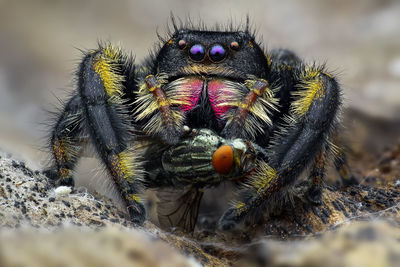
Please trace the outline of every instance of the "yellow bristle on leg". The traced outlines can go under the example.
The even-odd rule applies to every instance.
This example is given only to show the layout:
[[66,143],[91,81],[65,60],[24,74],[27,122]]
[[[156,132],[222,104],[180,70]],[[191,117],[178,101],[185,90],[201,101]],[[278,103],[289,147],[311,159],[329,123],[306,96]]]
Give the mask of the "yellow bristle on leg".
[[116,65],[121,57],[121,53],[118,48],[117,50],[111,46],[108,46],[102,50],[102,54],[100,54],[95,58],[93,66],[95,72],[99,75],[108,96],[112,97],[113,96],[120,96],[122,92],[122,83],[124,80],[123,76],[117,73],[116,69]]
[[142,200],[141,196],[137,194],[131,194],[127,196],[132,200],[136,202],[141,202]]
[[303,85],[300,90],[292,94],[298,99],[293,102],[292,107],[292,112],[295,117],[300,117],[307,113],[312,103],[317,100],[323,97],[325,93],[325,89],[326,89],[320,76],[319,77],[320,72],[316,70],[310,70],[304,75],[303,80],[304,80]]
[[259,161],[258,164],[257,172],[255,174],[252,178],[251,183],[250,185],[254,188],[259,192],[264,190],[264,189],[269,187],[272,180],[276,177],[277,173],[277,171],[273,168],[263,161]]
[[135,180],[141,179],[143,175],[143,171],[139,162],[138,154],[132,151],[138,148],[131,148],[133,149],[126,150],[113,157],[110,161],[110,170],[112,175],[116,177],[120,177],[124,179],[129,183],[134,183],[134,179]]

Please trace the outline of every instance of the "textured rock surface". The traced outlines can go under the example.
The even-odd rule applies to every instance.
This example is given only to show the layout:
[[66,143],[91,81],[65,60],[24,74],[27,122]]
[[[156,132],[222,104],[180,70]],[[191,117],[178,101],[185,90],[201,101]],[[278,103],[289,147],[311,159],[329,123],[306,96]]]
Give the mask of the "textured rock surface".
[[[205,253],[201,247],[193,241],[162,231],[148,221],[144,227],[136,227],[127,220],[124,213],[118,210],[112,202],[106,199],[96,198],[86,193],[73,192],[67,195],[59,194],[49,185],[47,177],[37,172],[33,172],[22,163],[3,157],[0,161],[0,235],[0,266],[59,266],[60,261],[70,266],[111,266],[115,260],[115,266],[147,266],[198,266],[199,262],[212,266],[219,266],[227,263],[227,259],[220,259]],[[10,231],[12,229],[19,229],[18,232]]]
[[[64,195],[56,192],[48,183],[47,177],[24,166],[24,164],[5,157],[0,159],[0,266],[58,266],[61,261],[67,266],[109,266],[113,264],[131,266],[226,266],[230,265],[243,266],[249,265],[258,266],[268,264],[272,266],[318,266],[322,264],[329,266],[393,266],[400,263],[399,205],[400,201],[399,165],[400,154],[397,147],[386,153],[379,166],[373,170],[375,179],[369,178],[369,182],[359,186],[335,189],[329,186],[324,192],[323,206],[311,206],[300,201],[296,202],[294,207],[285,211],[281,214],[255,226],[244,232],[227,234],[218,232],[211,228],[199,230],[192,234],[172,233],[160,229],[148,221],[143,227],[136,227],[127,220],[124,213],[118,210],[109,200],[74,191],[70,194]],[[384,167],[385,173],[381,174],[382,164],[391,165],[390,170]]]

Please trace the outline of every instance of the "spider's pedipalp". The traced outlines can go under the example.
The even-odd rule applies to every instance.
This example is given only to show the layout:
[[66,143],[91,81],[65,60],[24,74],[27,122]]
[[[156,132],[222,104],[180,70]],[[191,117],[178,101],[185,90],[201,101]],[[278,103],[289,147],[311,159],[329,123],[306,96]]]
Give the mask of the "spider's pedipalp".
[[171,97],[167,96],[162,87],[162,85],[166,83],[165,79],[160,75],[157,77],[153,75],[146,76],[142,85],[138,93],[138,97],[136,103],[136,120],[140,121],[144,119],[149,118],[144,127],[145,131],[151,134],[158,135],[169,143],[174,144],[178,143],[179,138],[183,131],[183,125],[184,117],[182,112],[171,108],[172,104],[176,104],[171,101]]
[[266,80],[260,79],[255,80],[250,80],[246,81],[249,91],[241,100],[236,103],[237,107],[235,112],[229,117],[224,129],[222,133],[227,137],[248,137],[253,138],[258,134],[264,132],[265,125],[270,126],[272,125],[272,121],[270,117],[271,111],[276,111],[277,99],[274,97],[269,84]]

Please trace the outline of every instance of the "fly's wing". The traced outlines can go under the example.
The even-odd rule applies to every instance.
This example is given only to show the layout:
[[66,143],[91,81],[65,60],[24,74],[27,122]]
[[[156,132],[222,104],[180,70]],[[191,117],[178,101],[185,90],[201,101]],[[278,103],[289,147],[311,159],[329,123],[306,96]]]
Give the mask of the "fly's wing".
[[159,191],[157,192],[157,196],[159,200],[157,204],[157,211],[159,223],[162,228],[176,227],[181,229],[187,232],[193,232],[196,224],[200,204],[203,194],[203,192],[196,188],[192,187],[182,192],[182,190],[174,190],[174,189]]

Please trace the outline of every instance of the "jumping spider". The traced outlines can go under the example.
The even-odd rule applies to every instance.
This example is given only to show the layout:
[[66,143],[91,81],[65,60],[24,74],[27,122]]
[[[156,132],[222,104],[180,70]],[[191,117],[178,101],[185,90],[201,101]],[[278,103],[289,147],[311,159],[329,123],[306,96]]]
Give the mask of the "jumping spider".
[[[338,124],[337,117],[341,102],[341,92],[336,78],[321,66],[304,64],[293,52],[283,49],[264,51],[247,28],[242,30],[212,31],[175,27],[174,33],[141,65],[136,65],[133,59],[109,44],[100,44],[97,50],[86,52],[77,72],[77,90],[65,106],[52,132],[51,147],[58,174],[58,185],[74,186],[72,173],[88,136],[122,196],[133,223],[142,224],[147,216],[140,192],[145,188],[166,188],[181,189],[185,192],[178,200],[174,210],[163,215],[170,223],[192,230],[195,225],[199,202],[204,188],[217,185],[227,180],[244,185],[238,201],[224,213],[219,222],[219,227],[225,230],[234,228],[251,215],[259,211],[272,211],[290,199],[290,190],[304,171],[308,177],[307,200],[318,204],[321,200],[321,186],[323,182],[327,155],[335,147],[333,137]],[[354,178],[348,170],[344,154],[336,159],[336,167],[344,181],[352,182]]]

